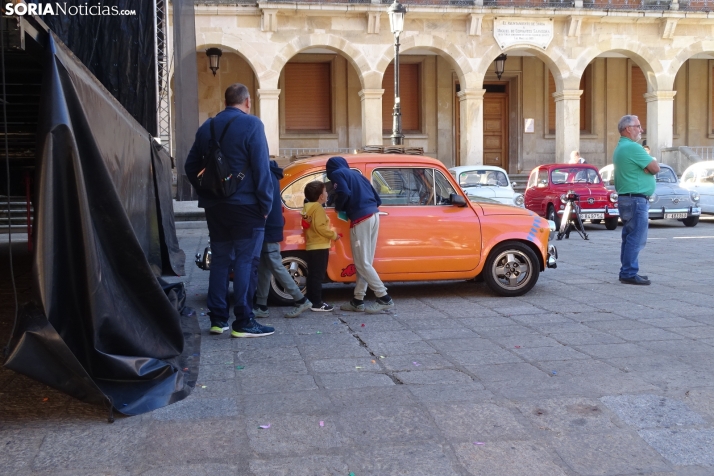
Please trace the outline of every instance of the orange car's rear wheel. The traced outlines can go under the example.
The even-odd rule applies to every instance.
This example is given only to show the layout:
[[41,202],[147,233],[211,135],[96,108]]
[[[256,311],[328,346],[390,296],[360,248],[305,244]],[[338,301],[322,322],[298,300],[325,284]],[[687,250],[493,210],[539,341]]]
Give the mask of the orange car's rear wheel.
[[[284,253],[282,260],[283,265],[295,282],[298,287],[304,294],[306,290],[306,279],[308,272],[307,263],[303,256],[296,253]],[[273,275],[270,282],[269,298],[275,303],[281,305],[290,305],[294,302],[294,298],[290,294],[285,291],[283,286],[277,281]]]
[[489,255],[482,273],[487,285],[498,294],[511,297],[523,295],[532,289],[539,277],[540,265],[538,258],[533,250],[527,245],[520,242],[513,241],[503,243],[495,247]]

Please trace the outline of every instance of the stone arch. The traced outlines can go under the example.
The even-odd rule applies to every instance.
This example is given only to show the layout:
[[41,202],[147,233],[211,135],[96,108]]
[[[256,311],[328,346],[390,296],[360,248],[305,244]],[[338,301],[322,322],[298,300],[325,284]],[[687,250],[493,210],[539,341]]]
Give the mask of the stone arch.
[[229,52],[237,55],[248,63],[252,70],[256,78],[258,88],[262,87],[261,74],[260,76],[261,71],[265,71],[265,67],[259,59],[259,57],[255,51],[249,46],[243,47],[239,50],[233,47],[220,43],[204,43],[206,44],[197,45],[196,52],[204,53],[209,48],[215,47],[221,49],[224,53]]
[[573,88],[568,79],[572,76],[571,69],[566,59],[561,55],[556,57],[552,56],[553,52],[530,45],[514,45],[502,50],[496,43],[482,51],[481,60],[475,74],[482,85],[485,76],[490,66],[496,58],[502,53],[508,54],[511,51],[527,52],[532,54],[545,63],[553,74],[556,86],[556,90],[561,91],[564,89],[578,89],[579,82]]
[[[414,48],[426,49],[437,53],[449,62],[454,69],[464,90],[470,87],[470,78],[469,74],[472,73],[472,68],[469,60],[464,52],[457,46],[447,41],[440,37],[426,34],[418,34],[420,35],[406,36],[401,41],[400,54]],[[394,58],[394,49],[391,44],[383,52],[373,70],[369,71],[370,84],[376,89],[381,89],[382,85],[382,79],[385,71]]]
[[621,54],[627,57],[640,67],[647,80],[647,84],[648,92],[663,89],[671,89],[674,81],[674,75],[670,81],[667,80],[668,72],[665,71],[660,60],[652,53],[648,47],[643,46],[638,43],[633,43],[634,48],[629,49],[613,46],[618,41],[610,39],[585,49],[575,60],[575,66],[572,72],[579,78],[583,73],[588,64],[603,53],[612,52]]
[[359,77],[361,85],[363,89],[368,87],[365,80],[365,73],[371,69],[367,60],[363,53],[344,38],[333,34],[316,34],[308,34],[299,36],[288,43],[277,53],[269,69],[260,75],[260,79],[266,83],[266,88],[270,88],[277,89],[280,73],[290,59],[305,49],[318,47],[331,49],[345,57],[355,69]]
[[667,67],[668,78],[671,78],[672,83],[670,86],[671,90],[674,86],[674,81],[677,74],[684,64],[695,55],[701,53],[710,53],[714,54],[714,41],[708,40],[700,40],[684,48],[678,53],[675,56],[671,61],[668,68]]

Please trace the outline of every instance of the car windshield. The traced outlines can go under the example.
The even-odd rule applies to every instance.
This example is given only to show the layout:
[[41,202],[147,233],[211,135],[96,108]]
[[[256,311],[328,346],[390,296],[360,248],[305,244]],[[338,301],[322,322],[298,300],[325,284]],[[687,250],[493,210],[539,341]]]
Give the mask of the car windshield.
[[656,182],[661,183],[677,183],[678,180],[673,170],[662,166],[661,171],[656,174]]
[[594,184],[598,184],[602,182],[597,171],[591,168],[575,167],[565,167],[561,168],[553,169],[551,173],[551,180],[554,185],[563,184],[573,184],[577,183]]
[[471,170],[473,171],[462,172],[459,176],[459,185],[463,188],[469,187],[492,186],[499,186],[504,187],[508,186],[508,180],[506,174],[497,170]]
[[697,170],[696,175],[698,182],[707,182],[711,183],[714,182],[714,168],[704,168]]

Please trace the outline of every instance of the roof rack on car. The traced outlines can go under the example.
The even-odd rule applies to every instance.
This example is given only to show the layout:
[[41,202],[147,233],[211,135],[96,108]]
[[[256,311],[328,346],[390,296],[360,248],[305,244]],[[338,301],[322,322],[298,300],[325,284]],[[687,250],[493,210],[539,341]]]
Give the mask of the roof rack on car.
[[413,155],[424,155],[424,149],[420,147],[394,146],[368,145],[363,148],[358,152],[365,153],[375,153],[390,154]]

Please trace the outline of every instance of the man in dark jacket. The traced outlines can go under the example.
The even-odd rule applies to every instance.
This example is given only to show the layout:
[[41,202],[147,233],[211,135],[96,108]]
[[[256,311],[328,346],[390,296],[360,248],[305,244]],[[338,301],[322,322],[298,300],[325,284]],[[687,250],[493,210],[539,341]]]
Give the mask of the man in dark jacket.
[[295,317],[305,310],[311,307],[312,303],[305,297],[283,265],[280,249],[280,244],[283,240],[284,221],[280,191],[279,181],[283,176],[283,170],[278,165],[276,161],[270,161],[270,168],[273,186],[273,203],[271,211],[267,218],[264,239],[262,246],[258,275],[258,284],[256,294],[256,305],[253,311],[256,317],[268,317],[269,313],[267,305],[267,299],[269,294],[271,275],[282,285],[284,291],[293,297],[296,308],[287,313],[284,317]]
[[254,319],[252,300],[257,284],[257,270],[264,233],[266,218],[271,211],[273,186],[270,175],[268,147],[263,124],[257,117],[250,115],[251,99],[247,87],[237,83],[228,87],[225,93],[226,108],[199,128],[185,164],[185,171],[190,182],[196,187],[198,175],[204,167],[203,158],[208,151],[211,137],[209,122],[213,121],[217,141],[225,128],[229,130],[220,146],[224,156],[229,161],[232,174],[236,178],[242,170],[245,175],[234,194],[224,200],[199,195],[198,206],[204,208],[211,241],[212,254],[207,301],[211,323],[210,333],[219,334],[228,329],[229,313],[229,273],[233,269],[234,279],[233,286],[235,305],[234,309],[235,319],[232,325],[231,337],[258,337],[274,334],[274,328],[258,324]]
[[[357,271],[357,278],[353,300],[340,306],[342,310],[358,312],[379,312],[385,309],[394,308],[394,303],[373,266],[379,228],[379,207],[381,200],[378,194],[371,184],[361,173],[350,169],[346,160],[342,157],[333,157],[327,160],[326,169],[327,178],[334,184],[335,196],[334,203],[337,211],[346,213],[350,221],[350,240],[354,264]],[[367,287],[373,290],[377,298],[375,303],[366,307],[364,303]]]

